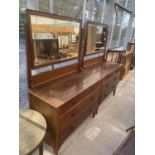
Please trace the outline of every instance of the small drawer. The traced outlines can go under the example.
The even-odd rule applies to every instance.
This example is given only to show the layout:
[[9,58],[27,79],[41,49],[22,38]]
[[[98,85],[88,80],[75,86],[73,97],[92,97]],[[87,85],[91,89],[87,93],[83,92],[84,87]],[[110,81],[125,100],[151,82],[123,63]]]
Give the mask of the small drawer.
[[106,77],[104,77],[102,81],[107,82],[105,81],[109,81],[109,78],[110,80],[113,76],[113,72],[109,73]]
[[77,128],[88,116],[94,112],[95,112],[94,109],[94,104],[90,104],[89,106],[84,109],[82,109],[82,110],[74,120],[75,121],[70,122],[66,127],[60,130],[60,144],[62,144],[67,137],[77,129]]
[[69,101],[60,107],[59,112],[60,115],[63,115],[69,111],[70,111],[71,107],[72,109],[74,105],[75,106],[84,98],[89,95],[93,92],[95,91],[93,90],[99,89],[100,83],[99,82],[95,84],[87,89],[83,92],[78,95],[74,98]]
[[114,81],[114,76],[112,79],[111,77],[108,81],[104,81],[104,80],[102,81],[101,92],[100,90],[101,93],[106,90],[108,89],[113,85]]
[[101,95],[100,96],[100,102],[98,103],[101,103],[111,92],[115,89],[115,85],[112,85],[111,87],[103,91]]
[[114,74],[116,74],[120,73],[120,68],[116,70],[115,69]]
[[97,100],[98,102],[99,93],[99,89],[97,89],[90,94],[84,98],[80,101],[79,102],[77,105],[70,109],[70,111],[69,111],[63,115],[61,116],[60,121],[61,127],[59,128],[64,128],[66,125],[67,124],[73,120],[83,109],[91,104],[92,104],[96,105],[95,107],[94,105],[94,110],[97,106]]

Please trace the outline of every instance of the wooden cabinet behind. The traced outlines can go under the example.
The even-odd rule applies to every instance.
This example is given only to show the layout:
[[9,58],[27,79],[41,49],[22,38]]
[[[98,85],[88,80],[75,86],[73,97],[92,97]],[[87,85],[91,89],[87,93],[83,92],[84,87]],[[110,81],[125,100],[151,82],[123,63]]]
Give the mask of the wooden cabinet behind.
[[62,144],[71,133],[91,114],[95,115],[100,103],[113,91],[114,93],[119,79],[120,65],[118,64],[99,63],[99,64],[94,65],[86,68],[83,72],[79,71],[72,73],[68,76],[61,77],[39,86],[34,89],[29,89],[29,94],[30,108],[38,111],[43,114],[47,121],[47,127],[46,142],[54,148],[55,154],[58,154],[59,149]]

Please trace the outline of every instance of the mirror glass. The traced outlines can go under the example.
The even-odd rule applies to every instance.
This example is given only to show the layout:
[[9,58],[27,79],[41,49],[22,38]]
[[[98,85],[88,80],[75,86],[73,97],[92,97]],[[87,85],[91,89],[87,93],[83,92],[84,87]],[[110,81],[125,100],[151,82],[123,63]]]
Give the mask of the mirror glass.
[[31,23],[32,39],[33,43],[34,59],[34,66],[38,66],[48,64],[59,62],[62,62],[62,60],[65,60],[78,57],[79,49],[79,41],[80,27],[80,23],[75,21],[66,20],[53,18],[46,17],[35,15],[31,15]]
[[88,24],[87,33],[86,49],[86,55],[89,54],[100,52],[103,52],[105,49],[106,36],[106,32],[103,26],[99,25],[92,24]]

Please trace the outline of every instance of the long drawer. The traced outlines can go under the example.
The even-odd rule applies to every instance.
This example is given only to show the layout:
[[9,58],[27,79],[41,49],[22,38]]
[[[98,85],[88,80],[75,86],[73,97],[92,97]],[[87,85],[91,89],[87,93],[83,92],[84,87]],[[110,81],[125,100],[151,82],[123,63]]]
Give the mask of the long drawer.
[[86,107],[90,105],[88,104],[92,104],[96,105],[95,107],[94,105],[94,113],[97,107],[97,104],[98,99],[99,95],[99,89],[96,89],[87,96],[80,101],[79,102],[76,106],[72,107],[68,112],[61,116],[60,121],[60,127],[61,129],[65,128],[65,127],[69,122],[73,121],[76,116],[80,114],[80,112]]
[[100,85],[100,82],[99,82],[95,84],[90,87],[83,92],[78,95],[77,96],[66,103],[61,107],[60,106],[59,112],[60,116],[61,116],[68,112],[72,107],[77,105],[79,102],[81,100],[87,96],[91,93],[96,89],[99,89]]
[[94,106],[96,106],[96,104],[94,103],[92,103],[83,109],[82,110],[75,118],[74,121],[70,122],[64,129],[60,130],[60,144],[62,144],[65,139],[72,133],[73,133],[78,126],[93,112],[94,112]]

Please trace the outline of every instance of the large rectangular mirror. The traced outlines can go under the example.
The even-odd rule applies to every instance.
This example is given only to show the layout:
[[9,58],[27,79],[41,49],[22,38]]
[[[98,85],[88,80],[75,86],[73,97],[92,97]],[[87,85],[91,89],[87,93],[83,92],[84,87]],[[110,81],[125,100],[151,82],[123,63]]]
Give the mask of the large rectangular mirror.
[[78,58],[79,54],[80,41],[81,21],[78,19],[69,18],[51,14],[38,12],[36,13],[29,11],[29,20],[30,20],[29,24],[31,32],[31,47],[30,51],[32,55],[33,53],[32,60],[33,61],[32,66],[34,68],[44,66],[51,64],[57,63],[68,60]]
[[105,25],[100,23],[92,22],[88,22],[87,25],[87,32],[86,36],[85,49],[85,55],[93,54],[101,52],[105,52],[107,41],[108,33],[108,29],[107,25]]

